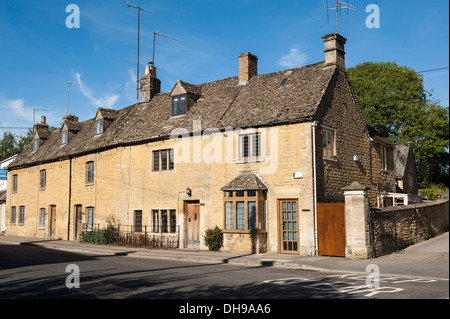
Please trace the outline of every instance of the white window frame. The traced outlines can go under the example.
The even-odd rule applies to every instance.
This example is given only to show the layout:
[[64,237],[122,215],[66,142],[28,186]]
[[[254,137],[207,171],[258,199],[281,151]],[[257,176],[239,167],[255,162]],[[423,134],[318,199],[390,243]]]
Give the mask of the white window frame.
[[61,144],[64,145],[68,143],[68,137],[69,133],[68,135],[69,132],[67,131],[65,131],[61,133]]
[[87,229],[94,229],[95,213],[95,208],[93,207],[87,207],[86,210],[86,225]]
[[95,129],[95,133],[96,135],[98,134],[102,134],[104,130],[104,124],[103,119],[100,119],[96,121]]

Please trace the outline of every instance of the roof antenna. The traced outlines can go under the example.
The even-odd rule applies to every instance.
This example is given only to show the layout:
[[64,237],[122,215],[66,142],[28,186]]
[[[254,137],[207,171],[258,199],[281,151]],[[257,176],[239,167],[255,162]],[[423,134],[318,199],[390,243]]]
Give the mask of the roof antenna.
[[[154,31],[153,42],[153,54],[152,61],[147,64],[149,64],[154,67],[155,65],[155,51],[156,41],[156,37],[163,37],[171,40],[178,41],[178,39],[172,37],[167,35],[162,34],[158,31],[156,31],[155,33]],[[151,70],[150,77],[150,81],[151,89],[153,89],[153,79],[155,71],[153,67]]]
[[164,37],[171,40],[178,41],[178,39],[174,38],[173,37],[162,34],[158,31],[156,31],[155,33],[154,31],[153,44],[153,57],[152,62],[150,62],[154,67],[155,61],[155,51],[156,37]]
[[137,55],[137,99],[139,99],[140,82],[139,75],[139,59],[140,35],[140,11],[143,11],[152,14],[152,12],[142,8],[141,7],[132,5],[127,2],[127,7],[130,8],[128,7],[136,8],[138,11],[138,36]]
[[78,85],[80,86],[84,84],[71,82],[69,80],[67,87],[67,100],[66,111],[66,115],[70,114],[69,113],[69,97],[70,85]]
[[[340,0],[336,0],[336,7],[330,8],[328,4],[328,0],[327,1],[327,15],[328,25],[329,23],[329,10],[336,10],[336,33],[338,33],[339,16],[340,16],[342,9],[347,9],[347,14],[348,16],[349,9],[354,10],[356,10],[356,6],[350,5],[351,4]],[[347,0],[349,1],[351,0]]]

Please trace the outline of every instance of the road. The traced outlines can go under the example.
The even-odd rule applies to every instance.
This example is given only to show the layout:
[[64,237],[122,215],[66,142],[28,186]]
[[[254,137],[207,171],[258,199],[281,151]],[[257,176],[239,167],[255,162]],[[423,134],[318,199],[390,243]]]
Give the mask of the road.
[[[367,276],[349,273],[332,273],[305,271],[267,267],[247,267],[224,264],[201,264],[173,261],[156,260],[118,256],[106,256],[78,254],[38,247],[0,244],[0,298],[20,299],[24,298],[57,299],[174,299],[182,300],[197,299],[229,299],[238,300],[249,299],[253,300],[286,299],[432,299],[449,298],[449,279],[403,276],[381,276],[380,281],[368,280]],[[74,285],[79,281],[79,288],[67,288]],[[227,311],[222,306],[214,311]]]

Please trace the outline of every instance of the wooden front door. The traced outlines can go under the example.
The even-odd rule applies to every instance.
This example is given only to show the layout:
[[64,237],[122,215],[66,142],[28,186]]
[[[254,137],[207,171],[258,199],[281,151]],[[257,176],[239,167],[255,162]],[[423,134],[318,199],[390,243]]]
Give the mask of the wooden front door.
[[186,240],[187,248],[195,248],[200,246],[200,202],[186,202]]
[[344,257],[345,255],[346,238],[345,223],[345,203],[322,203],[317,205],[318,240],[318,249],[320,255],[329,256]]
[[81,205],[77,205],[76,207],[75,224],[75,239],[79,239],[81,235],[82,231],[82,207]]
[[56,206],[51,206],[50,209],[50,238],[55,238],[56,232]]
[[298,200],[279,200],[278,203],[279,229],[279,241],[280,253],[288,253],[297,254],[299,250],[298,220]]

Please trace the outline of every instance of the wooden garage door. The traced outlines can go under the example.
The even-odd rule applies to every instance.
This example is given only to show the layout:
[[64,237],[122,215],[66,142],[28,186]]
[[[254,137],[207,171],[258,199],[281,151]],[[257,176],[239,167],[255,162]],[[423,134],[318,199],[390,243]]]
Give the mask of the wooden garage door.
[[318,238],[319,255],[344,257],[345,255],[346,238],[345,223],[345,203],[322,203],[317,205]]

